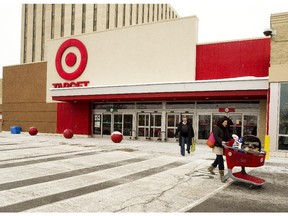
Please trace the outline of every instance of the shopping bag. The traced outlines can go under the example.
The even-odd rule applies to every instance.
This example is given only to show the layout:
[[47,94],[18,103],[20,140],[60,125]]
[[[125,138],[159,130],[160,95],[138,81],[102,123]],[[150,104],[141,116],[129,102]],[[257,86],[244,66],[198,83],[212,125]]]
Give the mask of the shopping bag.
[[196,145],[195,144],[195,140],[196,139],[192,138],[192,143],[190,149],[191,152],[194,152],[195,150]]
[[211,148],[213,148],[216,142],[214,136],[213,132],[211,132],[209,136],[207,141],[206,142],[207,145]]

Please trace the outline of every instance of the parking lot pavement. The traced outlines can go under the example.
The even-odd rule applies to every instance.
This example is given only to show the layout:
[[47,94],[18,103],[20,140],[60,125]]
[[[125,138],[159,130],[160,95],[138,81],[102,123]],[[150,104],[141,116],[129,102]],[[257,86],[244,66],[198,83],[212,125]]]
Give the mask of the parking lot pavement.
[[[218,174],[214,176],[209,174],[206,169],[211,163],[214,157],[209,148],[200,144],[196,146],[196,151],[184,157],[180,155],[180,150],[177,142],[173,143],[165,142],[124,140],[120,143],[114,143],[108,138],[88,138],[75,136],[71,140],[59,135],[40,134],[31,137],[28,133],[12,134],[3,131],[0,135],[0,212],[143,212],[169,212],[174,213],[195,211],[204,203],[234,185],[230,180],[224,184],[220,182]],[[285,166],[285,160],[277,158],[269,158],[270,166],[258,168],[263,173],[274,172],[276,176],[279,163]]]
[[288,212],[288,203],[287,199],[288,185],[288,163],[276,163],[271,163],[267,162],[266,165],[259,169],[251,170],[250,174],[265,179],[265,184],[260,187],[251,187],[251,185],[237,181],[230,181],[228,185],[224,190],[220,190],[212,196],[197,205],[193,205],[186,212],[227,212],[243,212],[274,213],[276,212],[281,213]]

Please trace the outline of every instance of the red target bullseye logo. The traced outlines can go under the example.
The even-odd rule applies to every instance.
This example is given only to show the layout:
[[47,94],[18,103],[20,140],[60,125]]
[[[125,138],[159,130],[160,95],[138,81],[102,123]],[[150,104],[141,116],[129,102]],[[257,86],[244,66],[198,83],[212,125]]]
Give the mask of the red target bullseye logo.
[[[56,55],[55,60],[56,69],[60,77],[61,77],[66,80],[73,80],[77,78],[82,74],[85,69],[87,62],[88,57],[86,48],[82,42],[76,39],[69,39],[62,43],[58,50]],[[67,49],[69,51],[69,47],[74,47],[78,49],[80,53],[80,58],[81,56],[80,62],[78,66],[74,71],[70,72],[65,71],[62,64],[62,60],[63,56],[65,59],[64,63],[66,64],[66,67],[71,68],[76,65],[77,61],[78,61],[77,56],[76,54],[72,52],[68,52],[64,57],[63,55]]]

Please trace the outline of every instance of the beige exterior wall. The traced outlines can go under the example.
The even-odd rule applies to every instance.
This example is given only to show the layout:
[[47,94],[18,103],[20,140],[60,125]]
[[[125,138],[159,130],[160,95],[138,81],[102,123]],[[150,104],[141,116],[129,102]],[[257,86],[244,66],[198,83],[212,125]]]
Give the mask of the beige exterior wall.
[[272,14],[271,17],[271,29],[277,33],[271,37],[271,57],[270,61],[269,78],[269,82],[283,82],[288,81],[288,13],[280,13],[276,14]]
[[278,144],[279,140],[279,124],[281,120],[279,119],[280,107],[280,89],[281,83],[288,82],[288,12],[282,13],[272,14],[270,18],[270,26],[272,30],[273,34],[271,37],[271,46],[270,63],[269,74],[270,92],[269,115],[269,135],[271,155],[285,156],[285,151],[279,150]]
[[260,113],[259,120],[260,118],[259,125],[259,129],[258,133],[259,132],[258,136],[261,141],[263,147],[265,142],[266,129],[267,121],[266,123],[267,111],[267,101],[266,99],[264,100],[260,100]]
[[[178,15],[170,5],[162,4],[149,4],[151,10],[148,17],[148,11],[144,12],[146,7],[147,11],[148,9],[148,5],[138,4],[23,4],[22,8],[21,53],[21,63],[26,63],[37,62],[46,60],[46,51],[47,41],[51,39],[56,39],[64,36],[79,35],[86,33],[91,33],[95,31],[101,31],[109,29],[120,28],[120,27],[140,24],[148,22],[154,22],[166,19],[164,15],[166,11],[173,11],[174,16],[167,16],[166,20],[169,19],[174,19],[178,17]],[[153,12],[158,17],[163,15],[163,19],[152,19]]]
[[[130,84],[168,82],[187,81],[195,81],[196,55],[196,47],[198,31],[198,21],[197,17],[188,17],[179,19],[135,26],[83,35],[75,37],[85,45],[88,55],[88,59],[86,67],[81,76],[72,82],[83,81],[90,81],[89,86],[117,85]],[[68,81],[61,78],[58,73],[55,66],[55,57],[59,48],[68,38],[63,38],[49,42],[48,56],[47,93],[47,102],[51,99],[49,89],[53,87],[52,83],[62,83]],[[77,54],[78,49],[72,48],[64,50],[66,53],[71,52]],[[67,66],[63,62],[65,55],[62,55],[62,67]],[[80,62],[81,56],[77,56],[78,62]],[[65,69],[69,73],[69,68]],[[72,71],[76,70],[72,68]]]
[[20,126],[23,132],[27,132],[31,126],[35,126],[39,132],[46,133],[56,133],[56,126],[57,104],[47,104],[45,92],[46,88],[46,77],[47,65],[46,61],[41,63],[37,63],[4,67],[3,74],[3,113],[3,131],[10,131],[10,126]]

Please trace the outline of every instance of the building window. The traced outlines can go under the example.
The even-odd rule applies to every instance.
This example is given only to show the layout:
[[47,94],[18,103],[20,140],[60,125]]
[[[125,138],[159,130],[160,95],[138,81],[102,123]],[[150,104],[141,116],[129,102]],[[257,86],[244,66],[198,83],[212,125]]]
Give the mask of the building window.
[[75,27],[75,4],[72,4],[71,15],[71,35],[74,35]]
[[157,9],[157,13],[156,11],[157,15],[157,20],[155,21],[159,21],[159,4],[156,5]]
[[84,3],[82,6],[82,33],[85,33],[86,25],[86,6]]
[[35,60],[35,53],[36,37],[36,21],[37,7],[35,3],[33,6],[33,26],[32,41],[32,62],[36,61]]
[[93,19],[93,31],[97,31],[97,4],[94,4]]
[[144,23],[144,19],[145,9],[144,11],[145,7],[145,4],[142,4],[142,23]]
[[143,102],[142,104],[141,102],[136,104],[136,109],[162,109],[162,104],[161,102],[149,103],[149,102],[147,103]]
[[61,7],[61,37],[65,36],[64,35],[64,31],[65,19],[65,4],[62,4]]
[[139,12],[139,4],[136,4],[136,24],[138,24]]
[[132,14],[133,8],[133,4],[130,4],[130,18],[129,22],[130,20],[130,25],[132,25]]
[[109,29],[109,23],[110,19],[109,21],[110,17],[110,4],[107,4],[106,17],[106,29]]
[[152,22],[154,22],[154,21],[155,17],[154,19],[155,9],[155,5],[153,3],[152,10]]
[[116,4],[115,7],[115,28],[119,27],[118,26],[118,4]]
[[123,7],[123,21],[122,26],[125,26],[125,22],[126,12],[126,4],[124,4]]
[[279,116],[279,122],[278,141],[278,149],[281,150],[288,150],[288,96],[287,98],[288,92],[288,83],[282,83],[280,87],[280,97]]
[[147,22],[151,21],[149,20],[150,12],[150,4],[148,4],[147,9]]
[[23,53],[23,63],[26,63],[27,47],[27,22],[28,16],[27,18],[28,14],[28,8],[27,4],[25,4],[24,15],[24,38]]
[[55,19],[55,4],[52,4],[51,20],[51,39],[54,39],[54,33]]
[[42,26],[41,33],[42,31],[41,36],[41,61],[45,60],[44,59],[44,55],[45,41],[45,17],[46,11],[45,4],[42,4]]
[[165,21],[167,18],[167,11],[168,5],[166,3],[165,8]]
[[163,10],[164,12],[163,8],[163,4],[161,4],[161,20],[163,20]]

